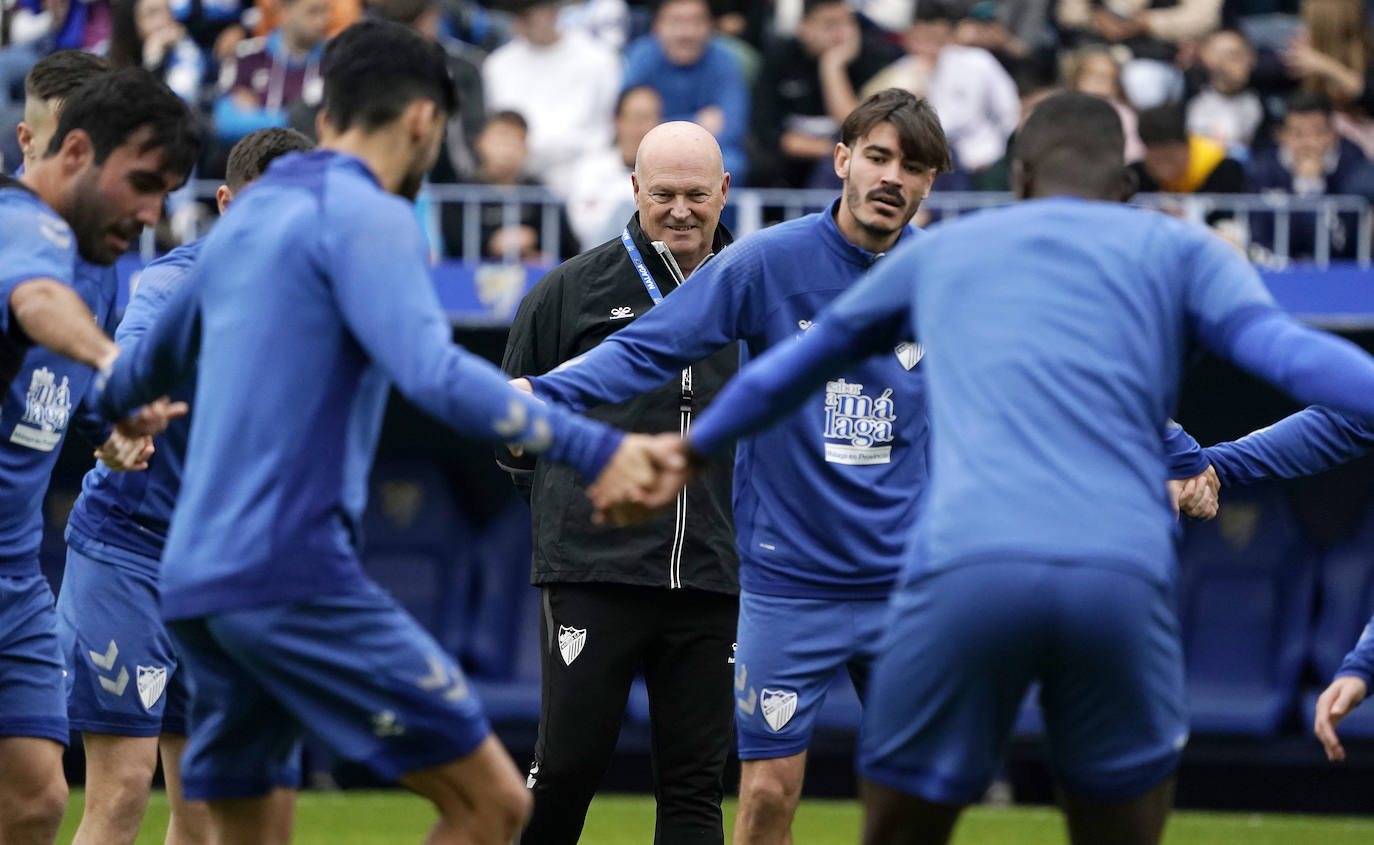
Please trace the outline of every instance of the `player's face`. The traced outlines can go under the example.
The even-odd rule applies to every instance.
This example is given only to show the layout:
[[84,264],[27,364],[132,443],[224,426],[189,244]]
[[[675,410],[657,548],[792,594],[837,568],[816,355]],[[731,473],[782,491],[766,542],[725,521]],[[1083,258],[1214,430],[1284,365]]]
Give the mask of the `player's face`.
[[650,241],[663,241],[681,264],[685,258],[693,265],[710,249],[728,191],[729,174],[722,174],[719,157],[704,149],[676,156],[667,161],[645,157],[640,163],[640,172],[631,178],[641,226]]
[[883,237],[896,233],[915,215],[921,201],[927,197],[937,173],[936,168],[903,158],[898,130],[892,123],[884,121],[878,124],[850,148],[840,145],[836,154],[836,171],[844,180],[844,207],[840,212],[849,214],[861,228],[876,236]]
[[76,175],[66,195],[66,218],[76,236],[78,249],[82,257],[95,264],[110,265],[126,251],[145,226],[154,225],[159,218],[166,195],[181,182],[182,178],[163,169],[163,152],[162,148],[143,149],[149,137],[149,130],[143,128],[110,154],[102,165],[90,164]]

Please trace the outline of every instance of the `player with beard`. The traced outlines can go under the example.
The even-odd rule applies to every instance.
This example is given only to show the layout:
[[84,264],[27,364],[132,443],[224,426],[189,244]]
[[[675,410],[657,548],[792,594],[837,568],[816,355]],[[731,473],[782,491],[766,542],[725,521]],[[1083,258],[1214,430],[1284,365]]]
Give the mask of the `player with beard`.
[[[200,147],[194,120],[179,98],[144,70],[130,70],[102,76],[103,68],[56,53],[34,68],[42,85],[25,118],[59,115],[55,121],[27,121],[19,134],[27,156],[21,179],[0,178],[0,384],[5,390],[0,415],[0,772],[0,843],[49,843],[55,837],[66,799],[61,756],[68,739],[62,660],[56,636],[52,594],[39,569],[43,498],[64,437],[98,367],[108,366],[119,350],[102,329],[113,310],[115,278],[101,265],[111,265],[145,226],[157,221],[166,194],[184,181]],[[56,77],[79,78],[76,90],[49,87]],[[147,433],[133,423],[120,425],[128,435]],[[165,417],[168,407],[146,418]]]
[[[837,671],[846,667],[862,695],[882,624],[882,612],[898,571],[906,530],[917,512],[911,481],[926,476],[926,417],[920,347],[907,344],[846,374],[808,402],[802,414],[739,446],[735,458],[734,501],[741,588],[736,663],[736,723],[742,770],[735,842],[785,841],[800,794],[806,756],[817,712]],[[697,269],[687,281],[629,326],[557,370],[530,380],[536,395],[579,409],[629,399],[676,378],[682,369],[739,340],[744,361],[807,330],[813,317],[896,245],[920,234],[909,222],[938,174],[951,168],[948,147],[937,116],[927,102],[892,88],[869,97],[845,119],[833,160],[844,192],[828,209],[749,235]],[[688,220],[664,233],[669,242],[694,237],[700,221]],[[812,506],[822,488],[837,512],[817,515]]]
[[436,158],[456,96],[442,48],[402,25],[373,21],[355,24],[331,41],[323,60],[326,106],[320,121],[320,150],[284,157],[235,201],[206,238],[187,278],[133,349],[117,361],[97,404],[109,415],[196,376],[195,417],[159,574],[162,614],[191,683],[188,739],[181,770],[184,797],[208,802],[211,842],[282,844],[290,840],[292,787],[286,786],[306,727],[339,754],[431,800],[440,815],[428,843],[509,843],[523,824],[531,801],[513,763],[492,733],[455,660],[362,571],[358,548],[361,511],[391,380],[404,396],[456,429],[495,442],[508,441],[575,466],[595,483],[592,498],[649,484],[658,468],[680,464],[669,439],[626,434],[520,395],[496,368],[456,346],[433,287],[426,244],[410,203]]

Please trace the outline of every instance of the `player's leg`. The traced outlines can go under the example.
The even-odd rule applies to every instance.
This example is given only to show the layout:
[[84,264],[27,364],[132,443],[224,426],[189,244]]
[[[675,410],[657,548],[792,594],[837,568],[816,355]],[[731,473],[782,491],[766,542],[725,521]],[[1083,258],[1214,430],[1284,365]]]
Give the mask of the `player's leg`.
[[66,804],[67,788],[62,767],[62,756],[68,736],[61,654],[55,631],[56,624],[52,594],[43,576],[36,574],[21,576],[0,576],[0,774],[0,843],[51,845],[58,831]]
[[891,599],[882,646],[870,680],[860,740],[859,770],[864,779],[865,845],[938,845],[947,841],[963,807],[981,796],[994,774],[1022,698],[1043,659],[1047,613],[1036,603],[1039,587],[1033,573],[1015,565],[980,563],[942,570],[900,586]]
[[[176,775],[184,800],[206,802],[208,841],[221,845],[286,845],[290,840],[290,810],[294,803],[294,786],[298,783],[301,726],[295,718],[224,643],[214,624],[218,616],[172,622],[167,626],[181,660],[181,671],[195,676],[188,706],[188,721],[191,727]],[[266,644],[260,644],[259,655],[268,662],[273,656]]]
[[75,845],[119,845],[134,842],[144,816],[157,763],[158,736],[178,663],[159,613],[155,574],[158,562],[93,542],[79,549],[69,548],[57,609],[57,634],[67,666],[67,707],[72,729],[83,733],[86,755],[86,792],[82,816],[74,841]]
[[[284,604],[215,614],[203,620],[204,627],[231,666],[253,682],[241,685],[250,696],[260,689],[281,712],[278,720],[292,726],[264,740],[241,737],[238,699],[227,697],[234,711],[223,714],[201,706],[207,687],[203,649],[175,622],[172,630],[193,679],[190,739],[182,779],[188,797],[211,799],[212,841],[218,842],[227,818],[263,832],[270,823],[267,786],[277,779],[261,762],[285,762],[282,741],[298,750],[299,725],[305,724],[339,756],[364,763],[378,776],[421,789],[441,814],[429,842],[508,843],[527,814],[529,797],[504,751],[497,754],[488,724],[457,663],[383,591],[369,583],[353,592]],[[241,748],[225,747],[235,737]]]
[[641,665],[655,624],[655,614],[645,604],[642,591],[611,585],[553,584],[543,588],[541,683],[542,704],[535,754],[527,779],[535,805],[521,845],[569,845],[578,841],[589,804],[611,760],[622,722],[631,682]]
[[1062,610],[1053,652],[1042,682],[1041,696],[1053,768],[1062,787],[1071,838],[1075,845],[1118,843],[1122,845],[1154,845],[1161,837],[1172,802],[1172,774],[1188,736],[1183,657],[1172,589],[1114,569],[1075,566],[1056,588]]
[[1058,799],[1066,814],[1071,842],[1075,845],[1153,845],[1161,840],[1173,802],[1175,780],[1172,776],[1139,796],[1122,801],[1102,802],[1058,790]]
[[401,777],[400,784],[428,799],[439,808],[440,818],[426,841],[430,845],[445,843],[485,843],[507,845],[519,834],[529,817],[532,801],[513,760],[495,737],[488,735],[474,751],[459,760],[429,769],[412,772]]
[[[192,801],[185,798],[181,781],[181,759],[186,749],[187,741],[184,724],[172,732],[164,732],[159,739],[159,747],[164,773],[165,788],[170,807],[170,812],[164,845],[203,845],[209,841],[209,818],[207,805],[202,801]],[[287,824],[284,832],[289,836],[290,807],[286,813]]]
[[55,741],[37,737],[3,736],[0,740],[0,770],[6,774],[0,780],[0,841],[8,845],[51,845],[57,836],[67,799],[67,787],[62,768],[63,745]]
[[735,715],[741,770],[740,796],[733,838],[734,843],[790,843],[790,825],[801,795],[806,751],[811,739],[815,717],[836,674],[854,655],[855,645],[850,616],[844,602],[776,597],[741,591],[735,675]]
[[658,603],[660,622],[658,635],[645,660],[645,676],[649,700],[657,818],[654,842],[658,845],[720,845],[723,841],[722,801],[724,768],[731,744],[734,705],[732,683],[738,600],[734,596],[687,590],[665,592]]
[[87,732],[82,733],[86,762],[86,795],[81,819],[72,845],[127,845],[135,840],[145,811],[157,762],[157,738],[124,736]]

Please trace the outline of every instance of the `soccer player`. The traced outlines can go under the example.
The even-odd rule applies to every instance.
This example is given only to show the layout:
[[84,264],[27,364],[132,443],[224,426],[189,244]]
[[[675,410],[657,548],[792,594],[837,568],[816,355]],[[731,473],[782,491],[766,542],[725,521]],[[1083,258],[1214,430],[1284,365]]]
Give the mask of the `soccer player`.
[[[68,736],[61,657],[56,638],[52,593],[39,571],[38,555],[42,532],[42,502],[62,440],[97,366],[108,366],[118,349],[101,328],[114,305],[113,277],[96,265],[110,265],[145,224],[156,222],[165,195],[186,179],[200,142],[192,118],[180,100],[145,71],[133,70],[97,77],[73,92],[46,97],[25,112],[27,118],[60,108],[55,127],[30,121],[20,133],[29,154],[21,180],[0,178],[0,379],[6,391],[0,414],[0,633],[0,780],[0,842],[51,842],[59,825],[67,791],[60,762]],[[33,70],[44,85],[74,68],[63,57]],[[120,423],[131,436],[147,432],[141,425]]]
[[[862,695],[882,623],[883,609],[896,575],[906,530],[917,509],[910,482],[926,475],[926,426],[920,346],[894,343],[889,355],[848,372],[829,392],[812,396],[803,413],[738,448],[735,461],[735,523],[740,582],[735,719],[742,765],[736,843],[786,839],[800,794],[814,719],[836,672],[846,667]],[[628,399],[662,386],[688,367],[739,339],[745,360],[806,330],[818,312],[899,243],[919,235],[909,224],[937,174],[951,167],[945,136],[928,102],[894,88],[867,99],[844,121],[833,164],[845,187],[829,209],[749,235],[700,266],[689,279],[642,316],[569,364],[530,380],[536,396],[579,409]],[[820,519],[803,491],[824,489],[834,511]],[[682,240],[695,233],[666,232]]]
[[182,780],[185,798],[208,801],[212,842],[285,843],[290,835],[288,778],[306,725],[341,757],[356,760],[432,801],[440,812],[430,843],[510,842],[526,818],[530,801],[519,772],[493,735],[456,662],[363,573],[357,549],[365,491],[389,385],[458,430],[572,464],[597,482],[589,491],[595,502],[644,485],[676,459],[669,439],[626,434],[521,395],[494,367],[456,347],[432,285],[426,245],[410,204],[438,153],[455,96],[441,47],[401,25],[373,21],[355,24],[331,41],[323,62],[326,108],[320,123],[320,151],[282,158],[232,205],[206,238],[191,272],[140,341],[117,361],[98,403],[108,416],[179,383],[196,370],[195,407],[180,492],[167,536],[159,585],[164,617],[191,687]]
[[[1347,342],[1301,326],[1277,308],[1245,257],[1200,227],[1116,203],[1129,195],[1120,122],[1110,105],[1085,94],[1059,94],[1041,103],[1017,136],[1013,160],[1014,186],[1028,202],[961,217],[900,250],[820,315],[809,333],[744,368],[692,430],[691,448],[708,456],[742,433],[759,429],[868,355],[886,356],[905,318],[925,345],[932,452],[925,499],[874,672],[860,743],[868,844],[946,842],[963,806],[981,795],[993,773],[1026,688],[1039,680],[1051,755],[1073,843],[1156,843],[1171,805],[1173,771],[1188,735],[1182,654],[1174,605],[1176,577],[1165,453],[1158,435],[1175,400],[1183,350],[1193,338],[1294,395],[1374,421],[1374,360]],[[811,512],[834,507],[821,499]]]
[[[57,631],[67,670],[68,717],[71,729],[82,733],[86,762],[86,800],[73,845],[132,843],[139,832],[160,750],[171,811],[166,840],[171,845],[204,841],[207,832],[204,806],[183,801],[180,785],[180,758],[186,743],[186,687],[176,652],[159,614],[157,584],[159,561],[179,488],[190,420],[183,417],[157,438],[157,452],[145,473],[114,473],[102,464],[88,472],[68,522],[68,555],[57,603]],[[146,331],[174,291],[184,282],[204,240],[178,247],[145,268],[114,339],[123,346],[131,346]],[[314,143],[296,131],[276,128],[256,131],[239,141],[229,153],[226,182],[216,195],[220,212],[279,155],[311,149]],[[194,389],[187,385],[175,398],[188,401]]]

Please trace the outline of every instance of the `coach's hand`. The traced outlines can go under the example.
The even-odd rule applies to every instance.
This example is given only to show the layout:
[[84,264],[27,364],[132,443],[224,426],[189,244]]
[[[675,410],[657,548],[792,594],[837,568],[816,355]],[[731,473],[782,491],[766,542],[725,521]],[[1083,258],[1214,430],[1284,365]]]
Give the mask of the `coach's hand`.
[[1336,727],[1350,711],[1366,697],[1368,691],[1365,682],[1357,677],[1343,676],[1335,679],[1317,700],[1313,732],[1322,744],[1330,761],[1340,761],[1345,759],[1345,752],[1336,732]]
[[[542,403],[543,402],[535,395],[531,384],[527,378],[522,377],[509,380],[508,384],[516,390],[529,396]],[[515,445],[508,445],[507,448],[513,457],[522,457],[524,453],[522,447]]]
[[174,402],[164,396],[140,408],[132,414],[116,423],[115,430],[129,438],[155,435],[165,430],[172,421],[189,413],[188,403],[180,401]]
[[627,434],[608,464],[588,490],[588,495],[594,505],[593,522],[597,524],[629,525],[646,520],[674,500],[677,487],[670,496],[665,491],[687,475],[687,461],[682,440],[675,434],[653,435]]
[[148,466],[147,462],[155,450],[152,438],[147,436],[135,437],[127,437],[117,429],[112,431],[105,443],[95,451],[94,456],[110,469],[117,472],[146,470]]
[[1176,516],[1180,513],[1195,519],[1210,520],[1218,514],[1220,484],[1219,479],[1213,467],[1209,464],[1206,470],[1198,475],[1187,479],[1170,480],[1169,489]]

